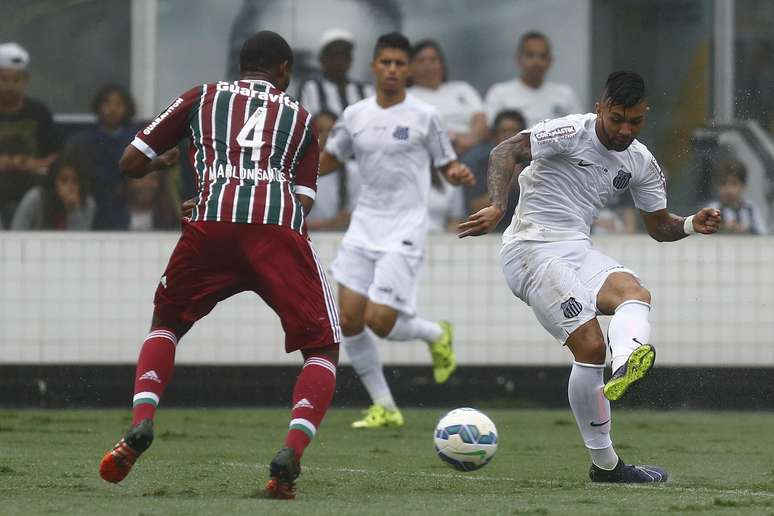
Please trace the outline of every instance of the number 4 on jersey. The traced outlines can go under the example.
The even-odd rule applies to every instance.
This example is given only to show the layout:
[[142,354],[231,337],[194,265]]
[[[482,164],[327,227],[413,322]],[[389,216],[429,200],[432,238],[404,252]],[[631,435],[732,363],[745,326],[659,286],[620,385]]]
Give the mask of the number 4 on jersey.
[[[244,148],[251,147],[252,149],[251,160],[255,162],[259,161],[260,157],[259,149],[263,144],[262,136],[267,114],[267,110],[262,107],[258,107],[252,114],[238,134],[236,140],[239,145]],[[252,138],[249,136],[252,131]]]

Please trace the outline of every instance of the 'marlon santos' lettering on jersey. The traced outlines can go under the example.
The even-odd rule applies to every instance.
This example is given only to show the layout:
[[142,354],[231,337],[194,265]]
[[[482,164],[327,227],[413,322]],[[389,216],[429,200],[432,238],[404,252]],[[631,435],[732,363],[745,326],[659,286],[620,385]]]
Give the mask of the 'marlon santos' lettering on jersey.
[[309,113],[293,98],[266,81],[242,80],[202,85],[188,91],[177,99],[145,129],[138,133],[133,145],[152,159],[174,146],[186,135],[190,141],[189,157],[197,175],[197,203],[191,218],[195,221],[224,221],[240,223],[276,224],[304,232],[303,208],[296,196],[301,194],[314,198],[318,172],[319,149]]

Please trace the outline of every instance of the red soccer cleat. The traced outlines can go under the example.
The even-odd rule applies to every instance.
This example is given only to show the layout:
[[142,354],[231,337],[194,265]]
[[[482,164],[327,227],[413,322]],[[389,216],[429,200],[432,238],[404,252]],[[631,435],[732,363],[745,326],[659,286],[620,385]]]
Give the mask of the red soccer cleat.
[[117,483],[123,480],[129,473],[132,467],[141,454],[149,447],[153,439],[153,420],[147,419],[142,421],[128,432],[110,451],[106,453],[101,462],[99,467],[100,475],[104,480],[113,483]]
[[265,490],[266,496],[270,498],[291,500],[295,499],[295,481],[300,473],[300,465],[295,458],[295,452],[292,448],[286,447],[279,451],[270,464],[270,478],[266,485]]

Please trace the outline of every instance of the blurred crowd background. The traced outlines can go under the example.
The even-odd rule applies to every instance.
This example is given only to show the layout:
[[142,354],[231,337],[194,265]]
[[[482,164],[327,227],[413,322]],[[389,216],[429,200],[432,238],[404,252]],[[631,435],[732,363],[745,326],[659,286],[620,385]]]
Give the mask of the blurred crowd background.
[[[543,119],[592,110],[608,72],[630,68],[645,76],[651,105],[648,125],[640,139],[651,148],[668,177],[672,209],[681,213],[709,203],[723,210],[723,233],[767,235],[774,197],[774,62],[771,58],[774,40],[766,22],[774,17],[774,3],[763,0],[430,0],[224,0],[217,2],[174,0],[5,0],[5,15],[0,22],[0,228],[7,230],[175,230],[179,225],[181,201],[193,195],[194,174],[184,157],[178,167],[137,180],[123,179],[117,168],[119,156],[138,130],[177,95],[198,83],[237,78],[236,54],[243,40],[258,29],[272,29],[286,36],[297,54],[291,91],[313,115],[322,144],[343,108],[373,93],[368,66],[374,42],[379,34],[398,29],[413,41],[411,93],[439,108],[460,159],[470,167],[479,181],[474,187],[454,187],[432,170],[431,231],[454,232],[457,223],[488,203],[486,176],[488,154],[496,144]],[[311,230],[345,230],[359,190],[357,165],[350,161],[343,170],[319,179],[317,202],[308,220]],[[600,214],[594,233],[635,233],[643,230],[628,193]],[[518,185],[512,184],[511,207],[518,201]],[[507,215],[498,229],[502,231],[511,220]]]

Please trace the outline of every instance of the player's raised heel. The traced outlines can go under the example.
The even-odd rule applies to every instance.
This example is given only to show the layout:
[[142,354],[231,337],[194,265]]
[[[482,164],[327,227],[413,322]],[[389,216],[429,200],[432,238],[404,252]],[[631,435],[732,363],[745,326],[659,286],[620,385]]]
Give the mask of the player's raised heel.
[[358,429],[369,429],[385,427],[401,427],[406,424],[400,410],[386,410],[383,406],[374,404],[364,412],[365,416],[361,419],[353,422],[351,426]]
[[456,359],[453,347],[453,325],[447,321],[438,321],[443,333],[440,338],[434,342],[429,344],[433,365],[433,371],[435,382],[439,384],[445,383],[456,369]]
[[295,457],[295,449],[287,447],[280,450],[275,456],[270,465],[270,478],[265,487],[265,493],[267,497],[277,499],[286,499],[290,500],[295,499],[296,493],[295,482],[300,474],[301,468],[300,464]]
[[131,429],[110,451],[106,453],[101,462],[99,467],[100,475],[104,480],[113,483],[117,483],[123,480],[129,473],[132,467],[141,454],[149,448],[153,440],[153,420],[149,419],[145,419]]
[[668,472],[664,469],[658,466],[646,465],[641,466],[627,465],[619,458],[618,465],[612,470],[605,470],[593,464],[592,465],[589,472],[590,479],[594,482],[609,483],[662,483],[667,481],[668,477]]
[[631,386],[642,379],[647,375],[655,361],[655,348],[650,344],[644,344],[635,349],[628,358],[627,362],[620,367],[615,371],[610,379],[605,385],[603,390],[605,397],[609,400],[614,401],[620,399],[627,391]]

